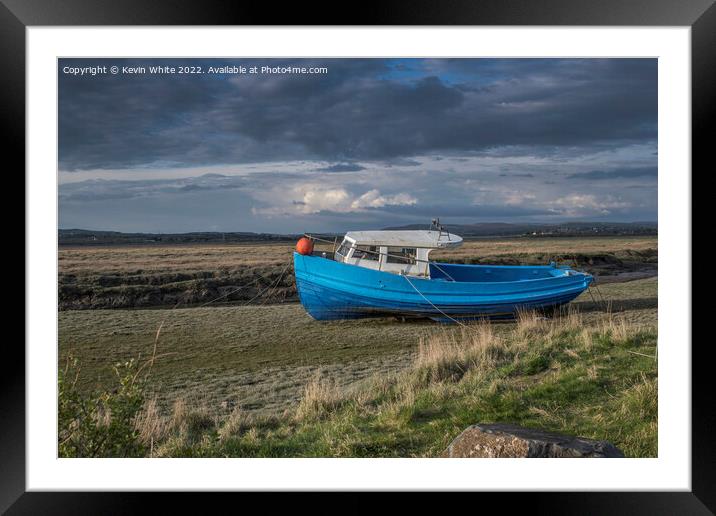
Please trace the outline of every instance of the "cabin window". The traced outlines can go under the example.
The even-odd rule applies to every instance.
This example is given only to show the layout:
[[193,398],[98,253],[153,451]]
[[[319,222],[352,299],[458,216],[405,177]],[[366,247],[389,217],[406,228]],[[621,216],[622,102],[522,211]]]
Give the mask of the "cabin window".
[[339,247],[336,252],[339,255],[345,258],[348,254],[352,246],[353,245],[349,242],[344,240]]
[[357,246],[353,254],[353,258],[368,260],[378,261],[379,255],[378,248],[375,246]]
[[416,248],[410,248],[388,247],[387,263],[410,264],[416,264]]

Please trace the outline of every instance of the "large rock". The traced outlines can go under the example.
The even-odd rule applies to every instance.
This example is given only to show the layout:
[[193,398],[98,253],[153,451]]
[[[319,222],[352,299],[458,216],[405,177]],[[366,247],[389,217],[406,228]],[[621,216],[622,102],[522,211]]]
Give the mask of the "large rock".
[[609,442],[592,440],[526,428],[508,424],[476,424],[469,427],[454,439],[442,455],[444,457],[481,458],[595,458],[624,457],[623,453]]

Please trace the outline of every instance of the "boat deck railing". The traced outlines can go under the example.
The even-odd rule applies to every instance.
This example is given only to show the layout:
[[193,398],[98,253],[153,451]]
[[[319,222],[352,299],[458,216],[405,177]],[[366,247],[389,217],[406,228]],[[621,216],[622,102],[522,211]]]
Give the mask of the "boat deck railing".
[[[381,255],[392,258],[405,261],[407,265],[410,265],[418,263],[422,263],[431,264],[439,270],[451,281],[455,281],[450,275],[441,268],[436,262],[427,260],[419,259],[416,257],[405,256],[388,253],[382,253],[365,249],[361,249],[362,253],[377,255],[379,258]],[[337,238],[333,241],[322,239],[309,234],[304,234],[305,237],[314,240],[326,243],[333,244],[333,250],[330,254],[332,257],[331,259],[335,261],[335,257],[337,246]],[[317,252],[319,256],[327,257],[330,253],[319,251],[314,251],[314,256]]]
[[314,250],[311,254],[311,256],[315,256],[324,258],[335,261],[335,254],[337,253],[330,251],[322,251]]

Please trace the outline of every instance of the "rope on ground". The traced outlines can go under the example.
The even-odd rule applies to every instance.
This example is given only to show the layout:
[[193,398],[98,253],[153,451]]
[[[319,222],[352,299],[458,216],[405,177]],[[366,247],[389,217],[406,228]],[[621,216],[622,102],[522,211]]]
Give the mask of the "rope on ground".
[[594,285],[595,289],[597,292],[603,304],[606,304],[606,302],[597,283],[595,281]]
[[266,279],[260,275],[252,281],[218,297],[200,305],[195,308],[200,308],[206,306],[219,300],[227,297],[255,283],[261,279]]
[[[594,281],[588,286],[587,290],[592,299],[593,302],[605,312],[607,312],[609,306],[601,292],[596,282],[598,280],[594,276]],[[596,299],[592,291],[592,287],[596,292],[599,300]]]
[[587,290],[592,300],[595,305],[599,306],[599,304],[595,298],[592,292],[591,285],[587,288]]
[[[219,300],[220,299],[227,297],[238,291],[243,289],[255,283],[261,279],[266,279],[260,275],[252,281],[216,298],[196,307],[200,308]],[[155,352],[156,350],[156,343],[158,339],[160,333],[163,326],[166,321],[166,316],[161,322],[157,330],[155,338]],[[174,310],[184,303],[186,295],[181,299],[169,310]]]
[[628,352],[633,354],[642,356],[656,360],[657,358],[656,352],[654,356],[638,352],[630,350],[625,350]]
[[270,297],[278,287],[283,279],[284,275],[291,265],[289,263],[283,270],[280,274],[278,278],[271,288],[271,289],[261,302],[260,304],[263,305],[270,299]]
[[[245,306],[247,305],[269,290],[273,291],[279,284],[283,277],[283,276],[290,266],[289,263],[282,271],[279,276],[276,282],[272,282],[269,286],[257,293],[254,297],[239,306]],[[260,305],[263,305],[268,298],[265,298]]]
[[[140,367],[133,378],[132,382],[134,382],[141,371],[147,366],[149,366],[147,377],[151,372],[156,358],[172,355],[176,353],[166,353],[159,355],[156,354],[159,337],[162,329],[166,320],[165,316],[159,326],[155,335],[152,357],[144,364]],[[267,279],[263,276],[258,274],[258,277],[246,284],[241,286],[196,307],[197,308],[204,307],[219,300],[227,297],[241,290],[254,284],[262,279]],[[285,273],[291,265],[290,262],[281,272],[275,285],[272,281],[268,288],[262,290],[254,297],[242,305],[243,306],[251,302],[265,292],[270,288],[275,289]],[[186,300],[181,298],[169,311],[176,309]]]

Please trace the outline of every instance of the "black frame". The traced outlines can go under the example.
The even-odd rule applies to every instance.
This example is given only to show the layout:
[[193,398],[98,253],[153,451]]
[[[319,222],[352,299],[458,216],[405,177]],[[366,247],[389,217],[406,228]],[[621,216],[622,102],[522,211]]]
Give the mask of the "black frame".
[[[278,9],[269,3],[241,2],[223,3],[219,0],[188,1],[108,0],[0,0],[1,112],[5,132],[4,150],[6,158],[14,154],[14,163],[25,164],[25,27],[36,25],[282,25],[286,24],[367,25],[569,25],[584,26],[605,25],[690,26],[692,31],[692,168],[707,169],[712,145],[707,135],[713,133],[716,98],[716,7],[713,0],[493,0],[453,0],[449,3],[426,0],[369,2],[355,3],[355,11],[340,3],[284,3]],[[707,357],[709,342],[692,347],[692,491],[687,493],[551,493],[509,494],[510,500],[529,502],[531,512],[558,514],[604,513],[657,514],[706,514],[716,512],[716,446],[716,404],[709,384],[712,366]],[[105,512],[120,513],[146,508],[147,495],[136,493],[25,493],[25,401],[24,354],[16,343],[9,339],[5,351],[16,354],[0,377],[0,394],[2,413],[0,428],[0,510],[13,514],[36,513],[68,514]],[[164,494],[160,503],[179,502],[184,510],[193,508],[186,495]],[[422,503],[422,497],[412,495],[413,502]],[[206,510],[207,506],[197,504],[195,508]]]

